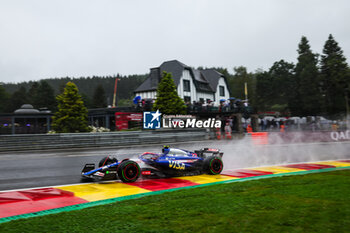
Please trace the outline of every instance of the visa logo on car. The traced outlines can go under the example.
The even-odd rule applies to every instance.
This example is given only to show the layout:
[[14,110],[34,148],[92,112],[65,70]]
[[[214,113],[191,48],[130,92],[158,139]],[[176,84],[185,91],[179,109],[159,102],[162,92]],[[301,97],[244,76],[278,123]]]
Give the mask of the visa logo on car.
[[180,170],[185,170],[185,164],[183,163],[181,163],[177,161],[169,161],[169,167],[172,168]]

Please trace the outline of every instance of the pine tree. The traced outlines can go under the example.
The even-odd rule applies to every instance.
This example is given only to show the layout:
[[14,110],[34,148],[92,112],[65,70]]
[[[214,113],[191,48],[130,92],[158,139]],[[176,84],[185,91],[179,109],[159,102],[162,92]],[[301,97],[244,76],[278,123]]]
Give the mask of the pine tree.
[[29,103],[33,105],[35,109],[36,108],[47,108],[52,111],[55,111],[57,107],[56,101],[54,93],[54,89],[49,85],[47,81],[41,79],[40,83],[36,82],[34,82],[28,92],[28,97]]
[[274,63],[270,69],[269,74],[271,78],[272,92],[272,106],[276,106],[271,110],[282,111],[286,111],[288,107],[288,109],[294,111],[296,107],[294,101],[294,93],[296,92],[296,88],[294,80],[294,71],[295,67],[293,63],[289,63],[282,60],[279,61]]
[[261,72],[256,75],[256,81],[257,79],[256,88],[256,104],[258,111],[260,111],[264,112],[270,110],[271,110],[273,95],[274,95],[272,87],[273,87],[273,82],[271,78],[271,75],[267,72]]
[[10,99],[9,104],[9,111],[11,112],[15,111],[15,110],[20,108],[23,104],[27,104],[28,102],[27,91],[25,87],[21,86],[17,91],[13,93]]
[[86,107],[89,109],[92,108],[94,108],[93,105],[91,98],[84,93],[82,93],[81,96],[85,106]]
[[299,53],[298,60],[295,70],[296,91],[293,97],[295,102],[298,103],[299,102],[300,107],[296,109],[295,114],[303,116],[313,116],[321,114],[323,110],[323,99],[322,94],[320,88],[320,78],[317,66],[318,61],[316,54],[312,53],[307,38],[303,36],[299,44],[298,53]]
[[323,50],[323,54],[321,57],[321,74],[323,85],[323,89],[325,93],[326,97],[327,109],[327,113],[331,115],[340,113],[346,111],[346,99],[349,95],[350,79],[348,71],[348,65],[341,49],[338,44],[334,39],[332,35],[330,34],[327,41],[325,43]]
[[95,88],[95,89],[93,97],[93,107],[96,108],[103,108],[107,107],[106,99],[105,90],[101,84]]
[[64,92],[56,97],[58,104],[58,110],[53,117],[53,121],[52,126],[55,131],[60,133],[88,132],[87,119],[88,117],[87,112],[87,108],[85,107],[81,97],[78,92],[77,86],[72,82],[68,82],[65,87]]
[[33,82],[33,83],[29,90],[28,91],[28,100],[30,104],[34,106],[34,108],[38,108],[37,103],[39,99],[38,92],[39,94],[38,88],[39,90],[39,83],[37,82]]
[[8,105],[9,95],[3,87],[2,86],[0,82],[0,113],[4,113],[8,111]]
[[174,82],[170,73],[164,72],[161,80],[158,86],[157,93],[157,98],[153,107],[155,111],[159,109],[161,113],[166,114],[185,114],[186,112],[186,107],[183,100],[179,97]]
[[52,111],[56,111],[57,107],[56,108],[57,105],[55,97],[54,89],[49,85],[47,81],[43,80],[41,80],[39,85],[38,92],[37,108],[43,108],[45,107]]

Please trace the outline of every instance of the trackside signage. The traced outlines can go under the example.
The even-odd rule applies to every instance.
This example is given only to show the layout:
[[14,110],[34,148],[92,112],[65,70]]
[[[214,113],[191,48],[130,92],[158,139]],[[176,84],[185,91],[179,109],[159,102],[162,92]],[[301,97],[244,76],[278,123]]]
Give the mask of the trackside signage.
[[350,140],[350,131],[348,130],[344,131],[346,132],[342,131],[339,132],[335,131],[330,133],[331,139],[335,141],[339,141]]
[[155,112],[144,112],[143,129],[155,129],[164,128],[221,128],[221,121],[214,118],[204,119],[197,119],[191,115],[162,115],[158,110]]

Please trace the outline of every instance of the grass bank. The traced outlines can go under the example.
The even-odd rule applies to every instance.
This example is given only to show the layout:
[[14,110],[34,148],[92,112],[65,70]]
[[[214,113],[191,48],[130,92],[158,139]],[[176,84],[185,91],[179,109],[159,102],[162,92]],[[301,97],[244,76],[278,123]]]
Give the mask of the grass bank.
[[266,179],[244,182],[231,183],[178,191],[105,205],[82,210],[14,221],[0,224],[0,232],[350,232],[350,170],[323,173]]

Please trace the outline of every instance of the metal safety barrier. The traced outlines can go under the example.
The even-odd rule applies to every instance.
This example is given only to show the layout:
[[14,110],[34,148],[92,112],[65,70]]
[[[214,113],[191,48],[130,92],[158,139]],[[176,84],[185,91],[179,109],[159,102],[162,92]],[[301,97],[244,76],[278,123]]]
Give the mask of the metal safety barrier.
[[183,129],[179,130],[173,129],[169,129],[165,130],[161,129],[162,130],[149,130],[139,131],[117,132],[93,133],[78,133],[46,134],[12,135],[0,136],[0,152],[7,151],[41,150],[46,149],[63,149],[76,148],[99,147],[113,147],[135,145],[140,145],[164,143],[168,143],[192,141],[200,141],[209,139],[209,132],[204,129]]

